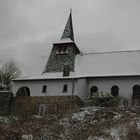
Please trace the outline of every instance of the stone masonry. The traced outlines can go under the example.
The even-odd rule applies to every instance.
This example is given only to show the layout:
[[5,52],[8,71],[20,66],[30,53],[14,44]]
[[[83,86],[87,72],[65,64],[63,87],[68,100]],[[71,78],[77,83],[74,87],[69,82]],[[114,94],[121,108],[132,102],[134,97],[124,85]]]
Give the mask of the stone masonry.
[[33,97],[15,97],[11,106],[11,114],[16,115],[28,116],[29,115],[40,115],[40,112],[37,112],[40,110],[37,110],[38,105],[42,105],[41,104],[45,105],[46,110],[44,115],[47,114],[53,114],[58,113],[63,114],[68,112],[72,109],[73,110],[74,108],[74,110],[78,108],[82,105],[82,102],[78,96],[45,96],[39,97],[35,96]]

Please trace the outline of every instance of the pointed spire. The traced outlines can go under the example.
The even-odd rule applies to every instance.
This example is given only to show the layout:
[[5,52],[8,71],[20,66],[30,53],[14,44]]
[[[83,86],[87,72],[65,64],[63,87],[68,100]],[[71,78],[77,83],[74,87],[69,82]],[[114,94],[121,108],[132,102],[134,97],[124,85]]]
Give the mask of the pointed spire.
[[74,40],[73,28],[72,21],[72,9],[70,9],[70,14],[66,25],[63,33],[61,39],[70,38],[73,42]]

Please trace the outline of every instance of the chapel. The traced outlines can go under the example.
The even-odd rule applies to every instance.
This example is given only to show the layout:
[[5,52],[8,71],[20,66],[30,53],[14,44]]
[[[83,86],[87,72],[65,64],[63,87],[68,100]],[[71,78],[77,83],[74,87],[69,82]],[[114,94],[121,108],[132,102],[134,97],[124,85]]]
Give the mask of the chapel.
[[93,53],[84,53],[80,51],[80,46],[77,46],[75,42],[73,25],[72,18],[72,13],[71,11],[67,22],[61,37],[59,41],[53,43],[51,52],[46,64],[44,65],[44,69],[40,75],[35,77],[20,78],[13,80],[14,85],[12,90],[15,96],[72,96],[77,95],[82,101],[86,101],[88,96],[91,92],[96,94],[97,93],[109,94],[115,97],[119,96],[127,100],[128,100],[129,104],[134,105],[140,105],[140,50],[126,51],[105,52]]

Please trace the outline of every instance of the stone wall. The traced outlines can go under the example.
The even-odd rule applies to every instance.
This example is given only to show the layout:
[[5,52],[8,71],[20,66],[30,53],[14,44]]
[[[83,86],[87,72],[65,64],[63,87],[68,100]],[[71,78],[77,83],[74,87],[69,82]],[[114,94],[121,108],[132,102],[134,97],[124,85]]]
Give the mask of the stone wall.
[[11,114],[16,115],[26,115],[24,116],[31,115],[42,115],[49,114],[62,113],[66,113],[71,110],[76,109],[82,105],[82,103],[79,97],[77,96],[45,96],[39,97],[35,96],[37,97],[15,97],[14,99],[10,110]]
[[1,91],[0,94],[0,116],[3,115],[3,116],[8,115],[9,115],[10,109],[11,103],[12,105],[13,94],[11,92],[5,91]]

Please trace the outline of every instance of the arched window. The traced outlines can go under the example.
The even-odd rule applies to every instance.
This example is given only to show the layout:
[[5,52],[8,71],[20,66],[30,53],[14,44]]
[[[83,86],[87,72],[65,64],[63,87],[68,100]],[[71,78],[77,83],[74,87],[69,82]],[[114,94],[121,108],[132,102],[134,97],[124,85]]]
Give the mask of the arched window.
[[42,93],[46,93],[47,91],[47,87],[48,86],[44,85],[42,87]]
[[112,85],[111,91],[111,95],[114,96],[119,96],[119,87],[115,85],[113,87]]
[[133,95],[134,97],[138,97],[139,96],[140,98],[140,86],[139,85],[135,85],[133,88]]
[[67,89],[68,87],[66,83],[63,87],[63,92],[67,92]]
[[98,92],[98,87],[96,86],[92,86],[90,89],[90,93],[93,94]]
[[30,96],[30,89],[27,87],[20,87],[17,92],[16,95],[17,96]]

